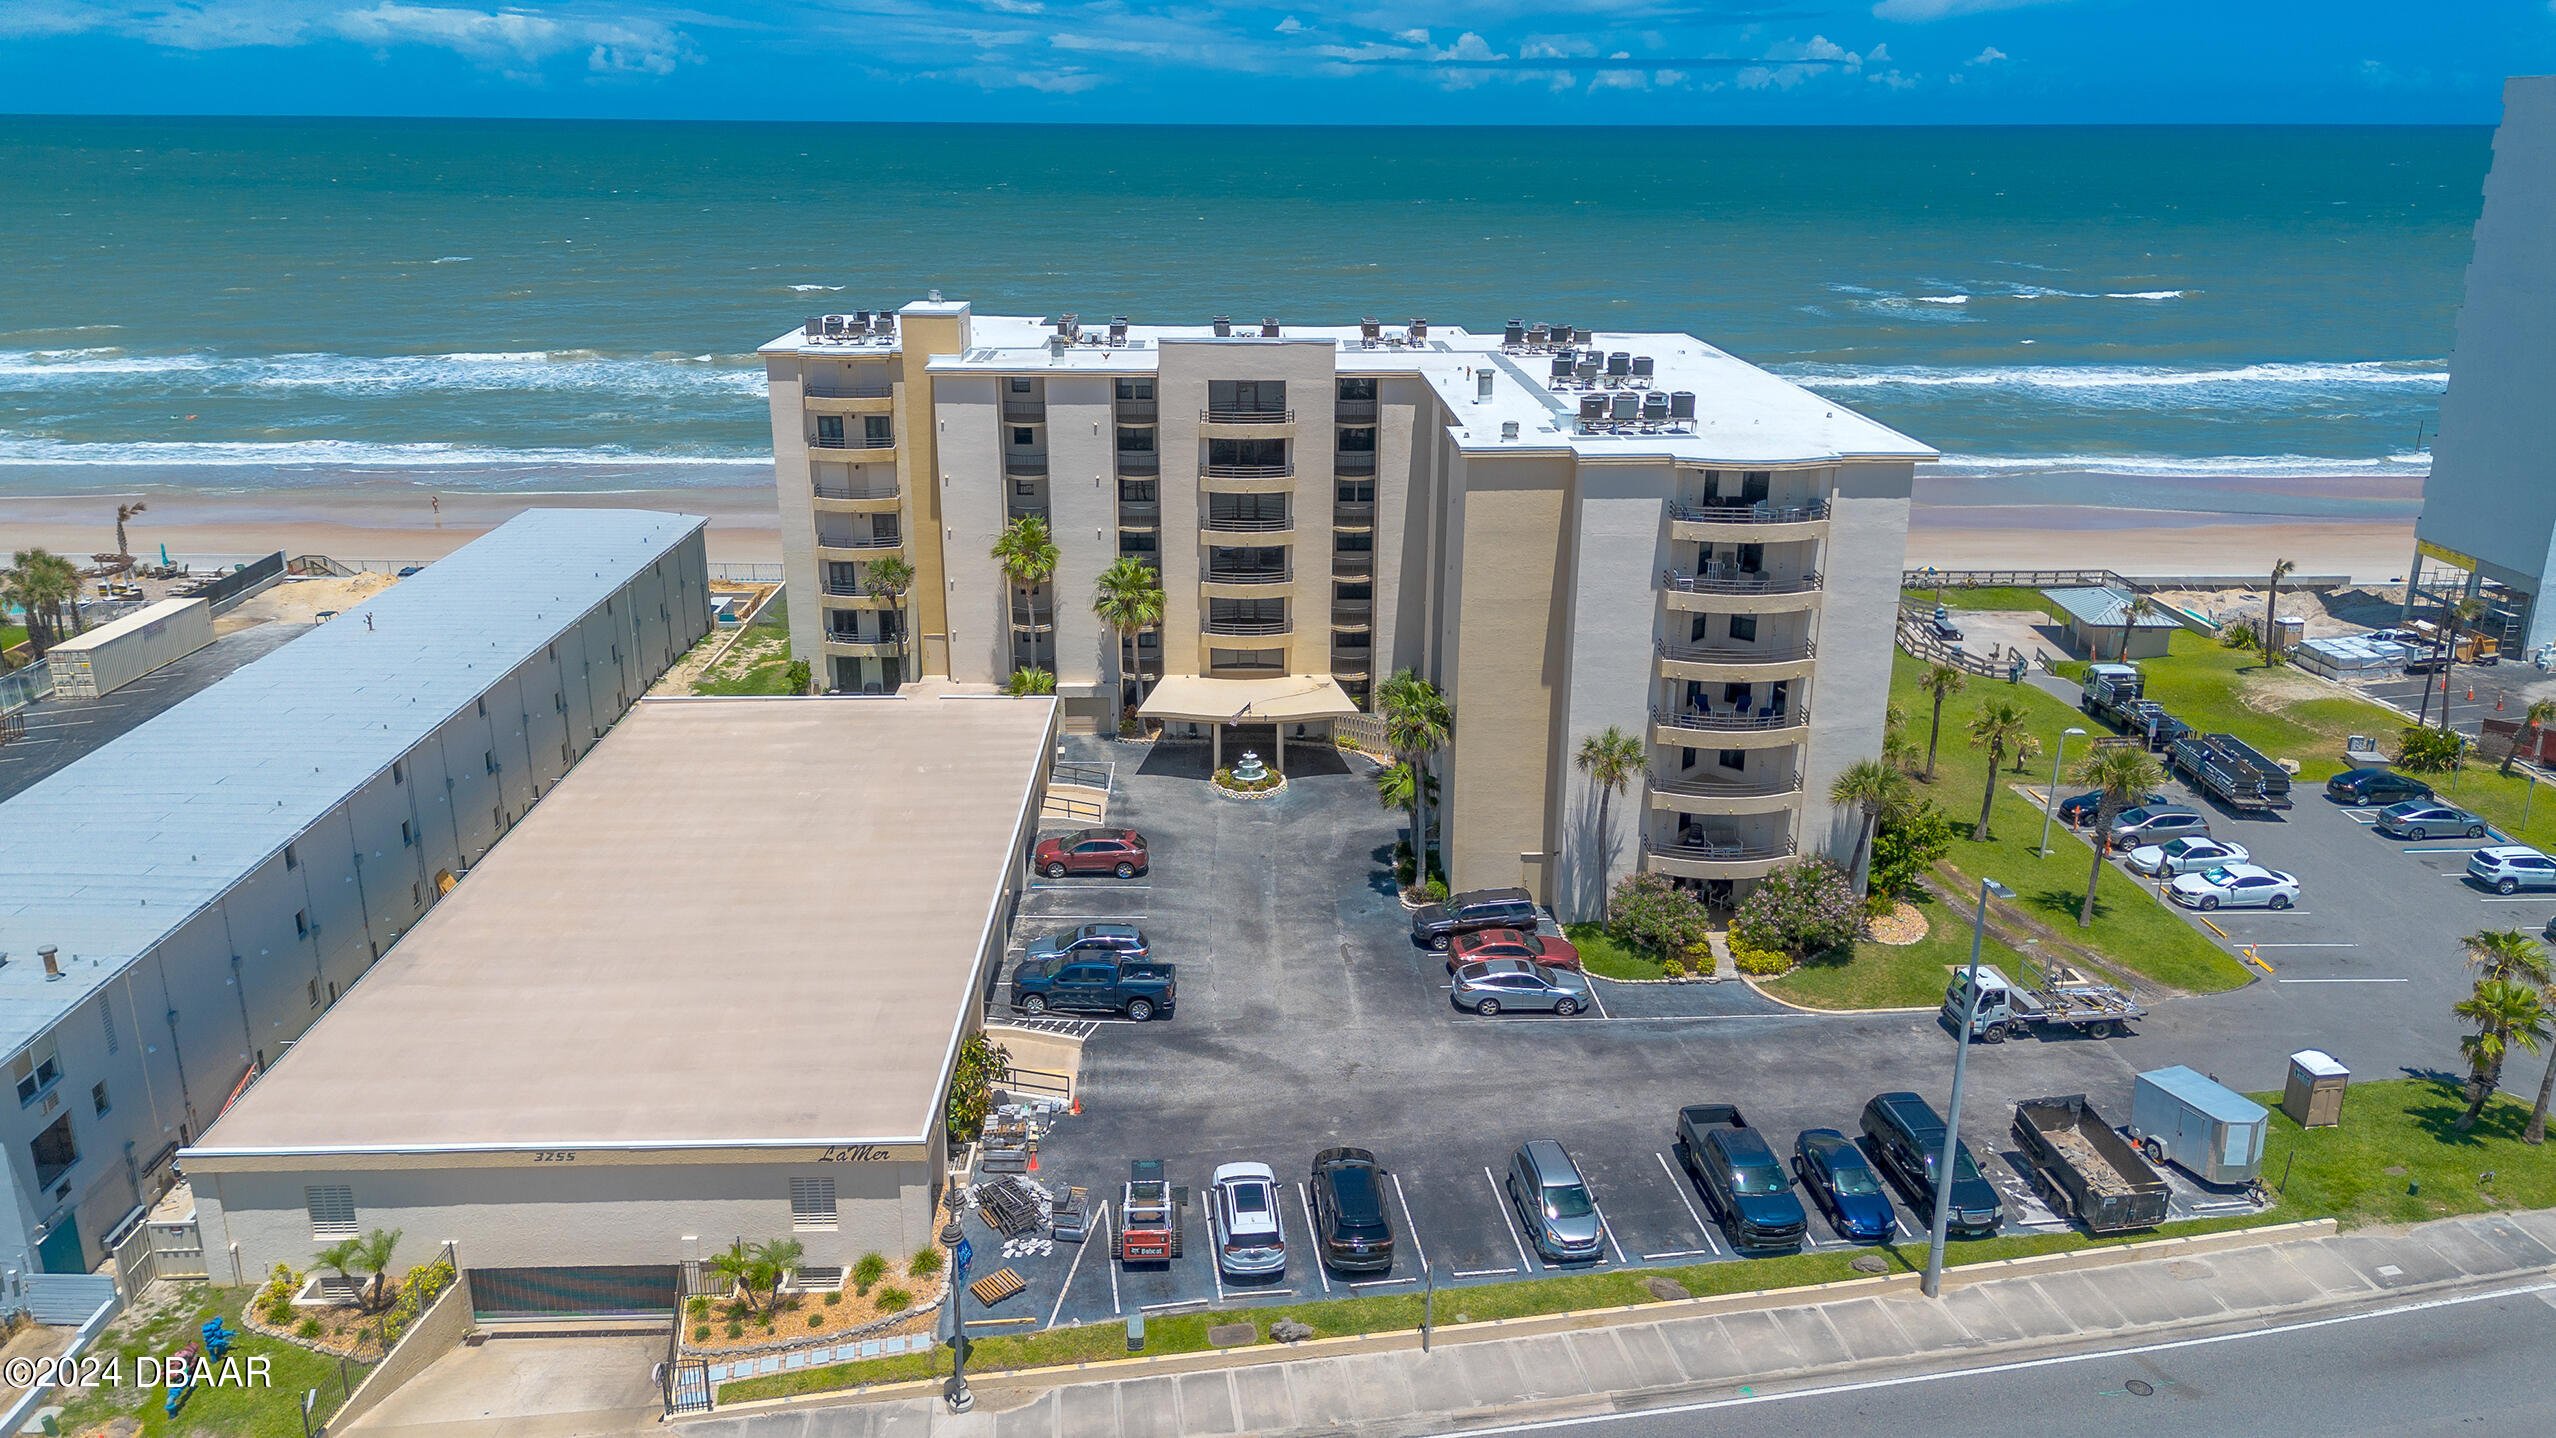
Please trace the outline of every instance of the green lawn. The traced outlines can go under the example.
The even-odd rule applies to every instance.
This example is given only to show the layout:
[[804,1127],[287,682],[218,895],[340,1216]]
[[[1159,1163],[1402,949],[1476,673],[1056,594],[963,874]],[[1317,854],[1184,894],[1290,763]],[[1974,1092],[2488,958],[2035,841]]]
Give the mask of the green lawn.
[[1620,980],[1658,979],[1664,976],[1661,963],[1649,950],[1629,948],[1608,935],[1603,926],[1595,923],[1575,923],[1563,926],[1565,935],[1578,951],[1586,972]]
[[22,625],[0,624],[0,651],[5,651],[25,642],[28,637],[28,632]]
[[[145,1320],[128,1313],[112,1324],[91,1353],[119,1360],[122,1385],[96,1388],[68,1401],[59,1426],[64,1433],[89,1433],[121,1417],[138,1420],[141,1438],[186,1435],[219,1435],[223,1438],[302,1438],[299,1403],[305,1390],[320,1390],[312,1421],[326,1421],[348,1394],[338,1359],[242,1329],[241,1308],[251,1290],[163,1284],[153,1292],[167,1301]],[[239,1336],[232,1349],[239,1357],[262,1356],[270,1361],[271,1382],[265,1387],[205,1387],[193,1393],[174,1420],[164,1412],[165,1387],[135,1387],[136,1358],[170,1357],[197,1335],[203,1320],[219,1315]],[[349,1363],[345,1374],[360,1387],[365,1366]]]
[[[2355,1083],[2345,1097],[2341,1126],[2303,1131],[2277,1109],[2279,1094],[2253,1095],[2273,1111],[2263,1176],[2268,1184],[2288,1183],[2282,1208],[2297,1217],[2333,1216],[2347,1227],[2371,1223],[2411,1223],[2472,1212],[2556,1206],[2556,1144],[2530,1147],[2519,1140],[2530,1106],[2503,1093],[2490,1102],[2474,1130],[2460,1135],[2451,1126],[2466,1105],[2459,1082],[2433,1079],[2401,1079]],[[2534,1079],[2543,1059],[2521,1055],[2513,1068]]]
[[[1971,912],[1947,906],[1927,893],[1913,899],[1928,921],[1927,937],[1915,945],[1897,947],[1864,941],[1812,959],[1786,975],[1759,983],[1774,996],[1819,1009],[1933,1008],[1942,1002],[1949,968],[1967,964],[1972,933]],[[1981,962],[2002,966],[2009,975],[2019,971],[2020,956],[1991,936],[1982,945]]]
[[2035,589],[1985,587],[1981,588],[1946,588],[1940,591],[1924,589],[1902,589],[1900,598],[1904,604],[1926,607],[1939,603],[1952,610],[1993,611],[2030,611],[2060,617],[2054,605]]
[[[1674,1268],[1616,1269],[1448,1290],[1436,1302],[1436,1321],[1451,1324],[1659,1302],[1641,1282],[1656,1275],[1670,1277],[1695,1296],[1778,1289],[1853,1279],[1852,1252],[1836,1251]],[[1276,1308],[1147,1317],[1146,1354],[1204,1351],[1209,1326],[1251,1321],[1267,1345],[1269,1324],[1291,1317],[1324,1338],[1411,1330],[1420,1326],[1424,1300],[1419,1293],[1313,1301]],[[1103,1323],[1019,1335],[975,1337],[971,1355],[971,1373],[1126,1358],[1124,1325]],[[947,1375],[947,1349],[938,1347],[928,1354],[856,1362],[740,1380],[719,1387],[722,1404]],[[2183,1234],[2198,1234],[2281,1220],[2280,1216],[2210,1220],[2172,1225],[2154,1232],[2091,1240],[2075,1233],[2008,1236],[1949,1245],[1947,1263],[1959,1265]],[[1915,1271],[1924,1264],[1924,1244],[1873,1248],[1899,1272]]]

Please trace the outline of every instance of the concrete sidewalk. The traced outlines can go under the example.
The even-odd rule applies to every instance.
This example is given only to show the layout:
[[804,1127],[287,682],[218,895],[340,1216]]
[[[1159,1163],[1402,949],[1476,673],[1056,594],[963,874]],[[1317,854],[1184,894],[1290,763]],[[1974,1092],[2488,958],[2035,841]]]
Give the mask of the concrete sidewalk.
[[2101,1266],[2056,1267],[2022,1259],[2002,1277],[1949,1278],[1943,1300],[1927,1300],[1903,1279],[1878,1292],[1791,1307],[1769,1307],[1500,1338],[1476,1328],[1426,1354],[1408,1346],[1191,1372],[1141,1372],[1054,1387],[1007,1386],[999,1375],[978,1381],[976,1411],[954,1418],[935,1397],[750,1409],[679,1422],[688,1438],[925,1438],[1160,1438],[1366,1426],[1395,1431],[1440,1430],[1490,1422],[1593,1414],[1736,1386],[1865,1364],[1957,1362],[2018,1345],[2123,1337],[2262,1314],[2267,1318],[2379,1298],[2388,1292],[2543,1272],[2556,1267],[2556,1211],[2451,1219],[2397,1232],[2303,1238]]

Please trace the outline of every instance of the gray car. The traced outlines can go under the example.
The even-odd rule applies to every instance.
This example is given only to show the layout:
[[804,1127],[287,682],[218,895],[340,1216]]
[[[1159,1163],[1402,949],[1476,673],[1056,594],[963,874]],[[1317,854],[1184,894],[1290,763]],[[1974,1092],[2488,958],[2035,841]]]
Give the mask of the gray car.
[[1089,923],[1076,928],[1048,935],[1030,943],[1024,955],[1027,961],[1042,962],[1068,957],[1093,957],[1108,955],[1136,959],[1150,957],[1150,947],[1145,935],[1137,926],[1120,923]]
[[1493,959],[1463,965],[1455,972],[1451,998],[1456,1006],[1487,1017],[1509,1010],[1549,1012],[1567,1017],[1590,1006],[1590,982],[1577,972],[1520,959]]
[[2209,833],[2208,819],[2196,810],[2178,805],[2141,805],[2119,812],[2110,833],[2112,847],[2158,845],[2170,839],[2191,836],[2207,837]]
[[2460,835],[2472,838],[2483,837],[2487,831],[2487,822],[2475,814],[2428,798],[2402,802],[2383,809],[2375,819],[2375,827],[2382,832],[2420,842],[2433,835]]
[[1541,1139],[1528,1142],[1513,1153],[1505,1190],[1531,1242],[1547,1259],[1558,1262],[1590,1261],[1601,1257],[1604,1235],[1600,1216],[1577,1165],[1557,1141]]

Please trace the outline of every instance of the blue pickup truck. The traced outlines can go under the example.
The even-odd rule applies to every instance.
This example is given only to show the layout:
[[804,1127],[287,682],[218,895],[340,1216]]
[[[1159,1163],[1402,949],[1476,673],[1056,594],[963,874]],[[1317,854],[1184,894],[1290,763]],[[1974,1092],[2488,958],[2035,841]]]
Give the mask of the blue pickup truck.
[[1807,1214],[1792,1189],[1791,1176],[1758,1130],[1750,1126],[1735,1105],[1701,1104],[1681,1108],[1677,1124],[1677,1155],[1703,1195],[1714,1218],[1721,1222],[1735,1249],[1744,1254],[1798,1251],[1807,1234]]
[[1026,958],[1013,974],[1011,1005],[1015,1011],[1034,1017],[1052,1012],[1080,1014],[1121,1014],[1134,1021],[1173,1016],[1177,987],[1175,965],[1140,958],[1077,951],[1050,959]]

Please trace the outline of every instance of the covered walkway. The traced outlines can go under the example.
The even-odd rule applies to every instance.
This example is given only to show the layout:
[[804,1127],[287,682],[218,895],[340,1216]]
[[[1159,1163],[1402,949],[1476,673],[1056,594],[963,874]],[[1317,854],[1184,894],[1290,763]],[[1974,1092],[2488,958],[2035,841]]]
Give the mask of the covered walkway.
[[1160,680],[1139,709],[1140,717],[1165,722],[1187,722],[1211,725],[1212,754],[1211,773],[1223,770],[1222,739],[1227,725],[1270,724],[1276,736],[1271,768],[1284,775],[1284,738],[1286,725],[1322,722],[1360,712],[1332,677],[1299,675],[1246,679],[1173,674]]

